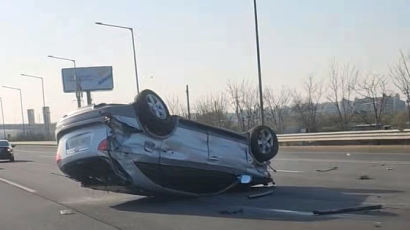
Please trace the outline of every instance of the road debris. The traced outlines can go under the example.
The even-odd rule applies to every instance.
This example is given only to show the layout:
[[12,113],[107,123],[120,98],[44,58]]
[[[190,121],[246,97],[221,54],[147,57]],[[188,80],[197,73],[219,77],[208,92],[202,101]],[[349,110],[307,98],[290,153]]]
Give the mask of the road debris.
[[376,228],[380,228],[382,225],[382,223],[380,222],[375,222],[374,225]]
[[278,171],[275,169],[269,164],[268,166],[272,171],[276,173]]
[[346,156],[350,156],[351,154],[350,153],[346,153]]
[[75,214],[75,212],[73,210],[69,209],[64,209],[59,211],[60,215],[68,215]]
[[393,170],[393,168],[388,167],[385,169],[389,171]]
[[238,214],[243,214],[243,209],[239,209],[237,210],[230,211],[228,210],[224,210],[218,212],[221,214],[227,215]]
[[323,215],[336,214],[352,212],[363,211],[377,210],[382,209],[382,205],[372,205],[370,206],[355,207],[349,208],[338,209],[326,210],[315,210],[311,212],[316,215]]
[[248,195],[248,199],[253,199],[263,197],[271,194],[275,191],[274,190],[273,188],[269,190],[261,193],[257,193]]
[[339,168],[336,166],[331,168],[325,169],[318,169],[315,171],[320,172],[327,172],[335,170],[336,170]]
[[357,179],[362,180],[371,180],[372,178],[367,175],[362,175]]

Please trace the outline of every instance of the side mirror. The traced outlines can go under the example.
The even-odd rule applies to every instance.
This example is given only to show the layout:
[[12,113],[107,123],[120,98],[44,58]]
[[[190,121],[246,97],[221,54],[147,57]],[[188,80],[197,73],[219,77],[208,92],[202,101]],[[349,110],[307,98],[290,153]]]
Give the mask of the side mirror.
[[16,145],[15,144],[11,144],[11,146],[13,149]]
[[238,178],[240,183],[243,184],[249,184],[252,180],[252,176],[248,175],[240,175]]

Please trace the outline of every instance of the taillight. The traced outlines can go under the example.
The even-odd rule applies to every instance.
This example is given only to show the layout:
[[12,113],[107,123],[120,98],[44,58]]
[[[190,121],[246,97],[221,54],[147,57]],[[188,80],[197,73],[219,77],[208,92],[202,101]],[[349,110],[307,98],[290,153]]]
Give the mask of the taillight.
[[59,163],[61,159],[61,157],[59,151],[57,151],[56,156],[56,162]]
[[97,149],[100,151],[108,151],[109,149],[109,144],[108,139],[103,139],[105,140],[102,140],[99,144]]

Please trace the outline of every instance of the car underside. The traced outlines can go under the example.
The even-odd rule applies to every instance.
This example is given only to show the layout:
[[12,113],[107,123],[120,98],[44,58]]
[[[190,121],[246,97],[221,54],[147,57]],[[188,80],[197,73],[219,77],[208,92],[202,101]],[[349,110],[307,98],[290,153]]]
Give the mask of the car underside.
[[[134,103],[124,105],[104,104],[86,108],[66,116],[58,123],[57,130],[58,149],[57,154],[57,162],[59,167],[68,177],[81,182],[83,186],[100,190],[146,195],[162,195],[167,194],[195,196],[219,194],[239,184],[250,186],[258,184],[267,184],[273,181],[268,171],[269,161],[277,152],[278,147],[276,135],[268,127],[260,126],[246,133],[240,133],[211,126],[177,116],[170,116],[166,106],[158,96],[150,90],[144,90]],[[157,106],[161,102],[160,112],[156,111],[149,106],[151,94],[156,97],[153,104]]]

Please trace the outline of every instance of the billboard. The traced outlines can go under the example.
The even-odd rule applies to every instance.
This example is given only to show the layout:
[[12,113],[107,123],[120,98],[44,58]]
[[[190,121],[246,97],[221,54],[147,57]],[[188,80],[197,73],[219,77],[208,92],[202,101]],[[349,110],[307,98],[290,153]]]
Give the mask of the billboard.
[[79,82],[79,87],[81,91],[86,91],[109,90],[113,90],[113,81],[112,66],[97,66],[95,67],[87,67],[67,68],[63,68],[62,71],[63,88],[65,93],[72,92],[76,92],[76,85],[75,81],[74,74],[75,73]]

